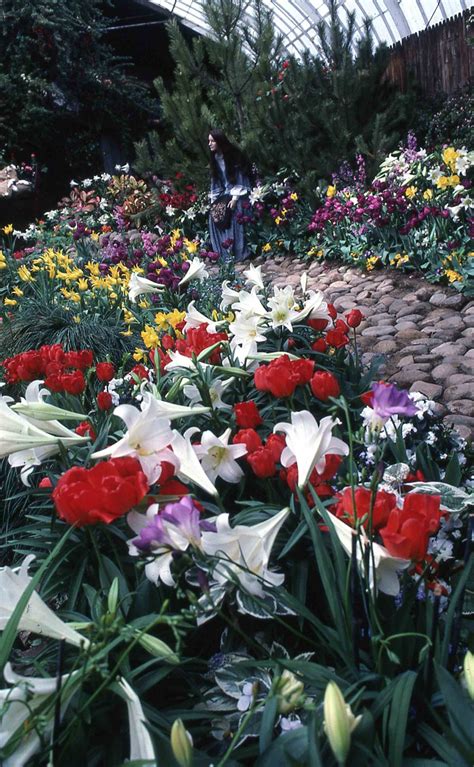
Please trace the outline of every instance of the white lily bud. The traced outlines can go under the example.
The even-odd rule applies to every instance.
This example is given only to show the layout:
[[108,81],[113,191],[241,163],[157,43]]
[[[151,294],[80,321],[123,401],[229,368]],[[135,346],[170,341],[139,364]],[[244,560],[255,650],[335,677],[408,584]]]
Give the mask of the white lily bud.
[[143,633],[138,640],[138,643],[148,652],[154,657],[161,658],[168,663],[175,664],[179,663],[179,658],[165,642],[154,636],[147,633]]
[[464,660],[463,668],[464,672],[464,681],[469,695],[472,700],[474,700],[474,654],[467,650]]
[[57,420],[73,420],[82,421],[86,416],[82,413],[78,413],[60,408],[42,401],[36,402],[22,402],[12,405],[11,409],[27,417],[42,421]]
[[362,716],[354,717],[350,706],[346,704],[342,692],[336,683],[331,681],[326,688],[324,699],[324,729],[329,741],[332,750],[340,766],[345,764],[350,749],[351,735],[352,731],[356,728]]
[[299,679],[290,671],[285,669],[282,674],[278,683],[277,689],[278,705],[278,713],[286,715],[297,708],[301,706],[304,700],[304,683]]
[[190,734],[185,728],[181,719],[176,719],[173,724],[170,737],[173,754],[180,767],[191,767],[193,760],[193,749],[192,738]]

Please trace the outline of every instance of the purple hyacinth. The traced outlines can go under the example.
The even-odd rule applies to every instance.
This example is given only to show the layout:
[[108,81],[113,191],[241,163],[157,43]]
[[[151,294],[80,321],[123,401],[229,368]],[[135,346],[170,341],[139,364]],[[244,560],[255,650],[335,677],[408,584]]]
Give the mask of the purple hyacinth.
[[396,414],[409,417],[416,415],[418,409],[406,391],[398,389],[395,385],[383,383],[374,383],[372,387],[373,395],[372,408],[379,417],[383,419],[387,419]]

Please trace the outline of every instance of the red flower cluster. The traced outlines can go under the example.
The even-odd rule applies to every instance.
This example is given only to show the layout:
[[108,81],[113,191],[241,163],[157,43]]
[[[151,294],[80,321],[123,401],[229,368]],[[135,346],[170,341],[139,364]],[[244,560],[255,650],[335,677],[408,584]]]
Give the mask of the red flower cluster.
[[93,361],[92,351],[86,350],[66,352],[60,344],[42,346],[39,350],[32,350],[18,354],[13,357],[4,359],[1,364],[5,370],[7,383],[29,382],[39,378],[44,378],[61,370],[64,371],[68,368],[73,368],[83,371],[92,365]]
[[[343,459],[339,455],[327,454],[324,470],[320,473],[314,468],[310,476],[308,484],[307,500],[310,505],[312,504],[312,497],[309,491],[310,484],[313,488],[319,497],[330,497],[334,495],[334,491],[328,481],[333,478],[339,469]],[[279,476],[286,481],[291,491],[294,492],[296,488],[298,479],[298,471],[297,464],[293,463],[288,469],[282,469]]]
[[332,510],[335,515],[346,522],[352,527],[356,527],[357,522],[361,523],[365,529],[369,528],[369,516],[372,507],[372,530],[377,530],[386,525],[392,511],[396,509],[396,497],[394,494],[379,490],[372,501],[373,494],[369,489],[361,487],[355,488],[354,493],[350,487],[345,489],[336,496],[337,502]]
[[143,499],[150,487],[138,461],[127,456],[99,463],[91,469],[76,467],[71,468],[60,477],[52,495],[59,517],[72,525],[80,527],[101,522],[107,524],[122,516]]
[[314,370],[314,361],[303,358],[296,360],[291,360],[287,355],[283,355],[268,364],[259,366],[255,371],[254,376],[254,383],[257,390],[270,392],[274,397],[287,397],[292,395],[298,385],[304,385],[310,381]]
[[[175,350],[188,357],[196,356],[205,349],[215,344],[220,341],[227,341],[228,338],[226,333],[209,333],[207,330],[207,324],[203,323],[197,328],[189,328],[184,339],[177,339],[175,346]],[[220,352],[220,347],[217,347],[212,353],[209,358],[209,363],[218,365],[221,361]]]
[[429,537],[438,531],[443,513],[440,509],[440,496],[417,493],[410,493],[404,497],[403,508],[398,508],[395,494],[379,490],[374,497],[370,490],[361,487],[354,490],[347,488],[337,495],[337,502],[332,508],[333,513],[352,527],[356,527],[356,522],[360,522],[365,529],[369,529],[369,515],[372,514],[372,530],[379,533],[386,548],[390,555],[417,562],[426,561]]
[[427,552],[429,537],[438,531],[443,514],[440,510],[440,496],[417,493],[410,493],[405,497],[402,510],[397,508],[391,512],[386,525],[380,532],[384,544],[391,555],[411,560],[417,562],[425,559]]
[[254,401],[249,401],[235,404],[233,409],[235,414],[237,426],[241,428],[254,428],[263,423],[263,420]]
[[258,478],[266,478],[274,476],[277,471],[276,463],[280,460],[282,451],[285,446],[285,439],[283,435],[271,434],[267,439],[264,445],[261,439],[254,429],[249,428],[240,431],[234,436],[233,443],[244,443],[247,449],[247,453],[245,457],[253,472]]

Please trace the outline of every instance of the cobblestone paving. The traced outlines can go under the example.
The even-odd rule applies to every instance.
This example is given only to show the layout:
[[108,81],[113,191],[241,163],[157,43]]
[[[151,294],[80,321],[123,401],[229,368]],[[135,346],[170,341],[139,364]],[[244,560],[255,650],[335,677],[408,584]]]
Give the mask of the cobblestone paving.
[[[297,286],[304,269],[308,274],[308,287],[321,290],[340,312],[345,312],[354,307],[360,308],[366,318],[358,330],[363,362],[369,362],[376,355],[385,355],[382,370],[384,378],[410,390],[420,391],[436,402],[436,412],[465,438],[472,439],[474,435],[474,300],[465,297],[451,289],[433,285],[417,275],[408,275],[386,270],[367,273],[347,266],[327,265],[314,262],[307,265],[290,258],[278,258],[271,259],[255,259],[253,264],[262,266],[262,272],[271,284]],[[245,263],[237,268],[241,271],[249,266]]]

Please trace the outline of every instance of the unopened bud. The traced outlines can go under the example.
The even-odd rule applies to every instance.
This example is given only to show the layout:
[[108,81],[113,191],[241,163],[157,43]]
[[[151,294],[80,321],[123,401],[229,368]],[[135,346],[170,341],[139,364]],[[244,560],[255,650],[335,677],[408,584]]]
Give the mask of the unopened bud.
[[114,615],[116,611],[118,602],[119,590],[119,584],[118,579],[116,576],[113,580],[108,593],[108,612]]
[[304,683],[300,680],[290,671],[285,669],[281,676],[276,690],[278,699],[278,713],[286,715],[297,708],[301,706],[304,700]]
[[173,754],[180,767],[191,767],[193,760],[193,749],[192,738],[190,734],[185,728],[181,719],[176,719],[173,724],[170,737]]
[[179,663],[179,658],[165,642],[147,633],[144,633],[139,637],[138,642],[145,650],[155,657],[160,658],[169,663],[175,664]]
[[464,672],[464,681],[469,695],[472,700],[474,700],[474,654],[467,650],[464,660],[463,668]]
[[350,746],[352,732],[357,726],[362,716],[354,717],[350,706],[346,704],[342,692],[336,683],[331,681],[326,688],[324,699],[324,729],[328,738],[331,748],[340,766],[345,765]]

